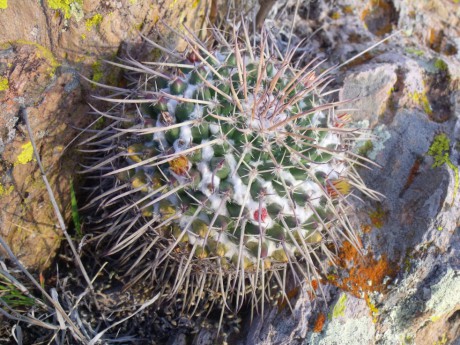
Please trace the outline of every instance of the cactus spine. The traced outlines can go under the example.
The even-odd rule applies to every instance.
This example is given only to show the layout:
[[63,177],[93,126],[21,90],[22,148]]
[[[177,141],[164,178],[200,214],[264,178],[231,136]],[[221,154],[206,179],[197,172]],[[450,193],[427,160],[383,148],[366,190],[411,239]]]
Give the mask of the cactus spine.
[[299,70],[291,64],[295,48],[282,57],[264,35],[253,45],[247,35],[236,35],[228,42],[215,30],[213,48],[198,40],[184,37],[189,46],[182,54],[159,47],[165,53],[162,62],[143,64],[130,60],[125,62],[131,87],[126,89],[110,87],[114,95],[100,99],[113,103],[111,111],[99,113],[114,121],[89,139],[89,145],[106,147],[107,155],[86,170],[103,176],[104,193],[95,199],[103,208],[108,229],[101,236],[109,239],[110,254],[121,252],[120,264],[126,266],[125,273],[134,283],[148,276],[161,286],[166,280],[172,287],[165,300],[187,287],[189,304],[197,306],[200,300],[210,299],[222,307],[237,310],[248,300],[262,314],[264,302],[274,297],[273,286],[278,285],[283,295],[287,276],[299,284],[319,277],[318,272],[327,269],[322,257],[333,258],[329,244],[345,239],[357,244],[356,234],[347,218],[348,198],[355,189],[373,198],[377,195],[365,187],[353,167],[361,162],[351,150],[357,131],[347,127],[351,115],[336,109],[338,103],[326,103],[322,92],[329,79],[327,71],[317,74],[319,63],[313,62]]

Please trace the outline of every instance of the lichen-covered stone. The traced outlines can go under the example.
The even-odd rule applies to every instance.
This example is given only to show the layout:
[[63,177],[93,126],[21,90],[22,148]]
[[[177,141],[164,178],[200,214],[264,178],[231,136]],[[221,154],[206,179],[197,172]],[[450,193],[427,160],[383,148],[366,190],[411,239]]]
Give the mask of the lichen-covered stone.
[[81,126],[86,122],[78,114],[87,108],[80,101],[81,93],[80,88],[69,88],[76,78],[76,72],[71,70],[63,71],[59,69],[53,55],[43,47],[23,42],[19,43],[5,44],[0,51],[0,74],[9,79],[9,89],[0,93],[2,116],[0,120],[0,126],[3,130],[0,136],[0,185],[0,232],[16,254],[27,267],[34,269],[43,269],[50,264],[56,250],[60,244],[62,234],[56,223],[56,218],[34,156],[32,144],[28,135],[23,116],[26,111],[49,179],[62,212],[67,216],[70,205],[69,181],[77,167],[77,161],[68,155],[75,155],[72,149],[64,150],[78,132],[70,126]]

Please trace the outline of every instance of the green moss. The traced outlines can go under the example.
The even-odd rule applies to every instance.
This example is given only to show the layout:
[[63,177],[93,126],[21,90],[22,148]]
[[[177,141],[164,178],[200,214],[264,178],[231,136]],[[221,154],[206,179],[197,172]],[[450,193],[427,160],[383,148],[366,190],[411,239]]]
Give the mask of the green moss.
[[448,67],[445,61],[441,59],[436,59],[434,63],[435,68],[440,71],[447,71],[448,69]]
[[450,144],[450,140],[446,134],[442,133],[435,136],[433,142],[428,151],[427,154],[434,158],[434,162],[432,166],[434,168],[440,167],[446,164],[449,168],[453,170],[455,178],[454,188],[453,201],[455,200],[458,188],[460,183],[459,180],[459,170],[457,166],[452,163],[449,156]]
[[0,9],[6,9],[8,6],[7,0],[0,0]]
[[3,91],[5,91],[9,89],[9,84],[8,79],[4,77],[0,77],[0,92]]
[[32,144],[33,143],[29,142],[21,146],[22,150],[20,154],[18,156],[15,163],[14,162],[14,166],[19,165],[27,164],[33,160],[34,153]]
[[48,0],[48,4],[51,9],[61,11],[64,15],[65,19],[69,19],[73,17],[78,21],[82,19],[83,15],[82,5],[84,0]]
[[98,26],[102,21],[103,20],[103,16],[101,14],[97,14],[92,17],[86,20],[85,23],[85,24],[87,31],[91,31],[94,26]]

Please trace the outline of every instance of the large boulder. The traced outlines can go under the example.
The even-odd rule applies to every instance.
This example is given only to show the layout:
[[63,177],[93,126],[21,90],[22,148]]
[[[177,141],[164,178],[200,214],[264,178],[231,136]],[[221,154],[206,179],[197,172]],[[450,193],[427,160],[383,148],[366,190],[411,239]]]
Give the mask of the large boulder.
[[[78,154],[72,145],[79,134],[78,128],[84,128],[97,118],[88,116],[87,95],[95,91],[89,83],[82,83],[81,74],[96,82],[118,83],[119,73],[113,66],[105,65],[101,59],[112,59],[135,46],[144,54],[149,54],[149,49],[139,49],[139,32],[150,36],[153,31],[168,34],[165,24],[183,31],[186,26],[193,30],[200,30],[208,1],[182,1],[173,0],[154,2],[132,0],[118,1],[49,0],[41,1],[1,1],[0,12],[0,126],[2,130],[0,134],[0,234],[6,239],[13,250],[28,268],[43,270],[51,263],[62,237],[62,232],[57,223],[55,214],[33,155],[32,145],[26,129],[23,114],[27,112],[40,155],[56,198],[63,214],[70,220],[70,180],[78,185],[79,180],[75,173],[78,169]],[[172,41],[171,47],[178,47],[180,42]]]
[[363,143],[356,149],[379,166],[360,170],[367,185],[386,196],[379,202],[357,201],[355,224],[360,230],[363,246],[361,254],[345,242],[338,252],[337,264],[322,282],[322,292],[313,297],[300,289],[292,300],[293,314],[288,308],[277,306],[264,319],[256,318],[238,344],[357,344],[460,344],[460,285],[458,256],[460,249],[458,220],[460,216],[459,165],[458,141],[460,137],[459,46],[458,35],[460,9],[455,1],[373,1],[359,2],[342,0],[331,6],[325,1],[312,2],[300,6],[295,17],[295,4],[291,3],[285,8],[276,5],[268,20],[287,33],[293,22],[294,44],[309,36],[308,44],[300,46],[306,59],[316,56],[327,58],[324,68],[335,64],[340,65],[387,35],[402,29],[393,38],[339,68],[333,85],[341,88],[340,100],[353,100],[344,107],[351,109],[356,124],[363,129]]

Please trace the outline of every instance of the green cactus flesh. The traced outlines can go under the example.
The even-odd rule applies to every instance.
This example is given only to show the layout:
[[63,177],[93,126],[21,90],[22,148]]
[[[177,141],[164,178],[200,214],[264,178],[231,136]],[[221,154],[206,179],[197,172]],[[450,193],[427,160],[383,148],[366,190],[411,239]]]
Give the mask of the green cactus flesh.
[[[325,102],[320,91],[327,80],[310,69],[296,70],[285,60],[275,58],[256,47],[239,48],[235,46],[211,51],[194,41],[179,62],[158,64],[156,69],[146,66],[142,75],[132,79],[135,92],[129,91],[130,102],[110,98],[111,103],[119,101],[117,119],[111,128],[109,140],[117,144],[114,156],[97,165],[107,175],[115,175],[117,184],[126,186],[122,205],[110,213],[112,217],[125,217],[129,212],[144,222],[132,231],[136,239],[149,229],[158,242],[156,260],[160,263],[170,259],[185,265],[177,281],[193,271],[193,267],[206,267],[207,274],[228,275],[229,279],[250,279],[255,289],[261,282],[260,275],[296,267],[305,276],[317,269],[312,252],[328,251],[326,244],[341,238],[356,241],[346,216],[347,199],[352,187],[360,189],[362,182],[351,166],[357,161],[349,149],[355,137],[354,132],[346,126],[349,116],[336,110],[335,104]],[[127,230],[115,246],[117,251],[130,243]],[[120,164],[112,171],[108,170],[114,163]],[[179,59],[175,52],[169,59]]]
[[[256,266],[258,261],[286,262],[289,257],[306,250],[305,245],[320,242],[325,228],[334,224],[334,201],[328,194],[328,184],[341,178],[338,172],[344,169],[339,148],[340,136],[327,128],[328,117],[322,112],[315,110],[317,95],[312,91],[291,105],[293,96],[288,96],[293,77],[285,70],[274,85],[285,85],[270,95],[266,90],[274,79],[265,76],[257,94],[254,70],[246,71],[247,91],[243,88],[237,68],[228,69],[229,77],[220,79],[218,70],[227,67],[226,54],[216,53],[216,62],[220,66],[214,74],[210,67],[198,67],[185,74],[179,71],[172,77],[168,86],[162,89],[152,88],[153,93],[165,94],[147,106],[155,111],[141,111],[142,116],[152,120],[152,128],[164,130],[146,134],[142,144],[136,143],[121,151],[129,153],[126,157],[128,164],[134,164],[153,157],[153,164],[137,167],[131,182],[134,188],[146,185],[140,192],[147,195],[158,188],[147,180],[156,173],[161,176],[160,185],[167,186],[162,195],[181,186],[177,192],[172,193],[153,206],[159,222],[176,214],[181,216],[173,221],[186,233],[190,244],[202,249],[200,256],[223,257],[231,262],[234,256],[244,256],[246,268]],[[278,124],[302,113],[306,114],[279,127]],[[280,103],[280,94],[285,88],[287,97]],[[233,89],[237,99],[229,95],[228,89]],[[316,208],[321,210],[321,216],[317,216]],[[159,196],[155,194],[150,199],[155,200]],[[250,68],[248,63],[242,67]]]

